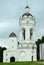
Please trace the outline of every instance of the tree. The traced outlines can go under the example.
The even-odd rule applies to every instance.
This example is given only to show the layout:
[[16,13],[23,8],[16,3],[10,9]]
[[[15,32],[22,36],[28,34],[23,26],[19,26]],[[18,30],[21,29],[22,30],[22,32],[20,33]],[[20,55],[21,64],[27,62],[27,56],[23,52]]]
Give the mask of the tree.
[[3,47],[3,51],[7,49],[8,48]]
[[8,48],[2,47],[0,47],[0,62],[3,62],[3,51],[7,49]]
[[43,43],[44,43],[44,36],[42,36],[42,38],[37,40],[36,42],[37,48],[37,59],[39,60],[40,53],[39,49],[39,45]]
[[42,36],[42,43],[44,43],[44,36]]
[[36,41],[37,49],[37,60],[39,60],[40,56],[39,58],[40,54],[39,49],[39,44],[41,44],[41,39],[39,39]]
[[3,52],[2,47],[0,47],[0,62],[2,62]]

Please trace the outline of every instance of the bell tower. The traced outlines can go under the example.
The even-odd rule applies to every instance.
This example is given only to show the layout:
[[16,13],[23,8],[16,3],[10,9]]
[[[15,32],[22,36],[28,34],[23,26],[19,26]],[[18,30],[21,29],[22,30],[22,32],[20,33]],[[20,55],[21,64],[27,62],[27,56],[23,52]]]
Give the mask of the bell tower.
[[33,15],[32,14],[31,15],[29,11],[30,9],[28,5],[27,7],[26,5],[24,14],[20,17],[19,21],[20,27],[20,43],[35,43],[35,19]]
[[[23,49],[24,52],[25,52],[26,55],[26,59],[25,58],[24,59],[26,61],[28,60],[29,61],[29,58],[30,58],[30,61],[37,61],[37,52],[36,52],[37,47],[35,43],[35,19],[34,16],[32,14],[31,15],[29,10],[30,10],[29,6],[27,6],[25,7],[25,11],[24,14],[20,17],[20,19],[19,19],[19,25],[20,25],[20,41],[19,42],[20,42],[20,49]],[[20,55],[23,56],[23,54]],[[28,48],[28,51],[27,51]],[[24,49],[25,49],[25,50]],[[25,56],[24,57],[25,57]]]

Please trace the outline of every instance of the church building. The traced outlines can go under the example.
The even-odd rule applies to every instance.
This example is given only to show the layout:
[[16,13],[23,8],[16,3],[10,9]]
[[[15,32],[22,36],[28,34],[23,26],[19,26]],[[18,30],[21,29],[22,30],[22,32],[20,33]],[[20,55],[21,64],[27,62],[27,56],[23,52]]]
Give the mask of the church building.
[[20,31],[19,35],[20,33],[19,42],[17,36],[13,31],[11,34],[10,33],[8,40],[7,38],[8,42],[7,40],[8,45],[8,49],[6,50],[4,50],[3,55],[3,62],[10,62],[23,61],[37,61],[37,51],[36,53],[37,47],[35,41],[35,19],[33,15],[31,14],[30,14],[29,10],[29,6],[26,6],[25,9],[25,14],[24,12],[22,16],[20,16],[19,21],[19,27]]

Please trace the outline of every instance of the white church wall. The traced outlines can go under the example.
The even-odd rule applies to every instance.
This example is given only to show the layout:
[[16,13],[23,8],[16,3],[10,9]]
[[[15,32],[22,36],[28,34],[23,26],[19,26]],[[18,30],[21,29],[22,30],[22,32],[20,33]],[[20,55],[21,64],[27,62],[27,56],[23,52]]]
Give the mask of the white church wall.
[[30,54],[31,56],[30,52],[29,54],[30,50],[23,49],[19,49],[19,54],[18,52],[19,58],[18,56],[18,61],[31,61]]
[[[3,52],[3,62],[10,62],[10,57],[15,57],[15,61],[17,61],[17,49],[18,41],[16,37],[11,37],[13,38],[9,38],[8,41],[8,49]],[[7,55],[7,56],[6,57],[6,55]]]
[[17,51],[11,51],[7,50],[3,52],[3,62],[10,62],[10,58],[13,57],[15,58],[15,62],[18,61],[18,56],[17,52],[19,51],[15,50]]
[[36,49],[35,48],[32,54],[32,49],[29,49],[25,48],[27,49],[19,49],[18,56],[19,54],[18,59],[18,61],[32,61],[32,55],[33,57],[33,61],[37,61],[36,53]]
[[14,38],[9,38],[8,44],[9,48],[7,49],[12,50],[16,50],[17,49],[18,41],[16,37],[12,37]]
[[33,61],[37,61],[37,54],[35,53],[37,53],[36,49],[34,49],[33,54],[32,54],[34,58],[33,57]]

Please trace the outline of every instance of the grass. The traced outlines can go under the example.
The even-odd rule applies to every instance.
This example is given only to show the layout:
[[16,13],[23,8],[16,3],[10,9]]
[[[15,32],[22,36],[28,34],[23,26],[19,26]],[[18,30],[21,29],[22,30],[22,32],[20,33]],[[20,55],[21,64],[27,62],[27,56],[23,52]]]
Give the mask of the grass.
[[44,60],[37,60],[40,62],[44,62]]
[[44,64],[39,64],[35,62],[15,62],[13,63],[0,63],[0,65],[44,65]]

